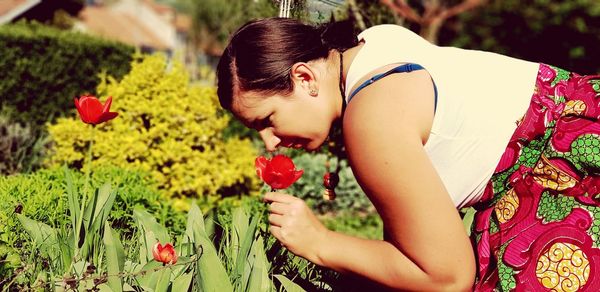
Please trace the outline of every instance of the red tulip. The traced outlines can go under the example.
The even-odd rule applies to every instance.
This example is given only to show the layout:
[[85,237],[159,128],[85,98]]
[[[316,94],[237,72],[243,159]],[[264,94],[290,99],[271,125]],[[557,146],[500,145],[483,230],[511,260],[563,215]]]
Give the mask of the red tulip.
[[112,97],[108,98],[104,105],[94,96],[88,96],[84,95],[78,99],[74,98],[75,105],[77,109],[81,119],[85,123],[95,125],[105,122],[114,118],[119,114],[115,112],[109,112],[112,101]]
[[154,246],[152,251],[154,259],[159,262],[161,262],[164,264],[174,264],[177,262],[177,258],[178,258],[174,249],[171,243],[166,243],[163,247],[158,241]]
[[285,155],[280,154],[275,156],[270,160],[262,156],[257,157],[255,161],[255,165],[258,176],[266,183],[274,189],[284,189],[288,187],[299,179],[303,173],[303,170],[296,170],[293,161]]

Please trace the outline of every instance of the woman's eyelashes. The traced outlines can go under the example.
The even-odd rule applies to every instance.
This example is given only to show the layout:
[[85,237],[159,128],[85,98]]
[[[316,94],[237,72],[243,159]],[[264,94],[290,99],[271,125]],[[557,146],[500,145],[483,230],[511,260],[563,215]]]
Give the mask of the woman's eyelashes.
[[252,126],[252,128],[257,129],[255,130],[260,131],[271,126],[271,122],[270,119],[271,115],[270,115],[265,118],[253,121]]

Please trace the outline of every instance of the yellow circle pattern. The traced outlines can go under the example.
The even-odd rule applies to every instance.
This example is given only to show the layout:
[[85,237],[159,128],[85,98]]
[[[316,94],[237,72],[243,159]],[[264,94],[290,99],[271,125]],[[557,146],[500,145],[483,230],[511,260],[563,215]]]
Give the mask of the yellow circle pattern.
[[576,291],[584,286],[589,278],[590,272],[590,267],[588,258],[579,247],[573,244],[560,242],[554,244],[544,253],[538,259],[536,273],[539,282],[545,287],[553,291],[561,292],[564,291]]
[[519,206],[519,201],[518,197],[512,187],[496,204],[494,209],[499,222],[504,223],[508,221],[515,215],[517,210]]

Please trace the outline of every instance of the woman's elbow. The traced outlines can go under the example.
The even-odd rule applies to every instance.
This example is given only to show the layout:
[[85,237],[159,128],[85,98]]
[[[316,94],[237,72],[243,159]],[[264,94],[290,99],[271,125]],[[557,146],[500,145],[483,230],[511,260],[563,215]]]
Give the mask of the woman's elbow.
[[449,274],[447,274],[442,277],[435,277],[433,282],[437,282],[436,286],[440,288],[435,290],[442,291],[472,291],[474,285],[475,279],[475,273],[474,268],[468,267],[463,267],[461,268],[457,268]]
[[452,282],[446,283],[441,287],[441,291],[472,291],[474,284],[475,279],[474,275],[466,275],[455,278]]

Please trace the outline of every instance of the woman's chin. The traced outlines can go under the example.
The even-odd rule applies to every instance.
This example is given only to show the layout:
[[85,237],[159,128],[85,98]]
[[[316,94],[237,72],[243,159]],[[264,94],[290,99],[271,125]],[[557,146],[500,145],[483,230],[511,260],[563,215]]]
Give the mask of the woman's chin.
[[325,141],[326,140],[320,141],[316,141],[312,140],[314,141],[310,141],[303,146],[302,148],[307,151],[309,152],[313,152],[317,151],[321,148]]

